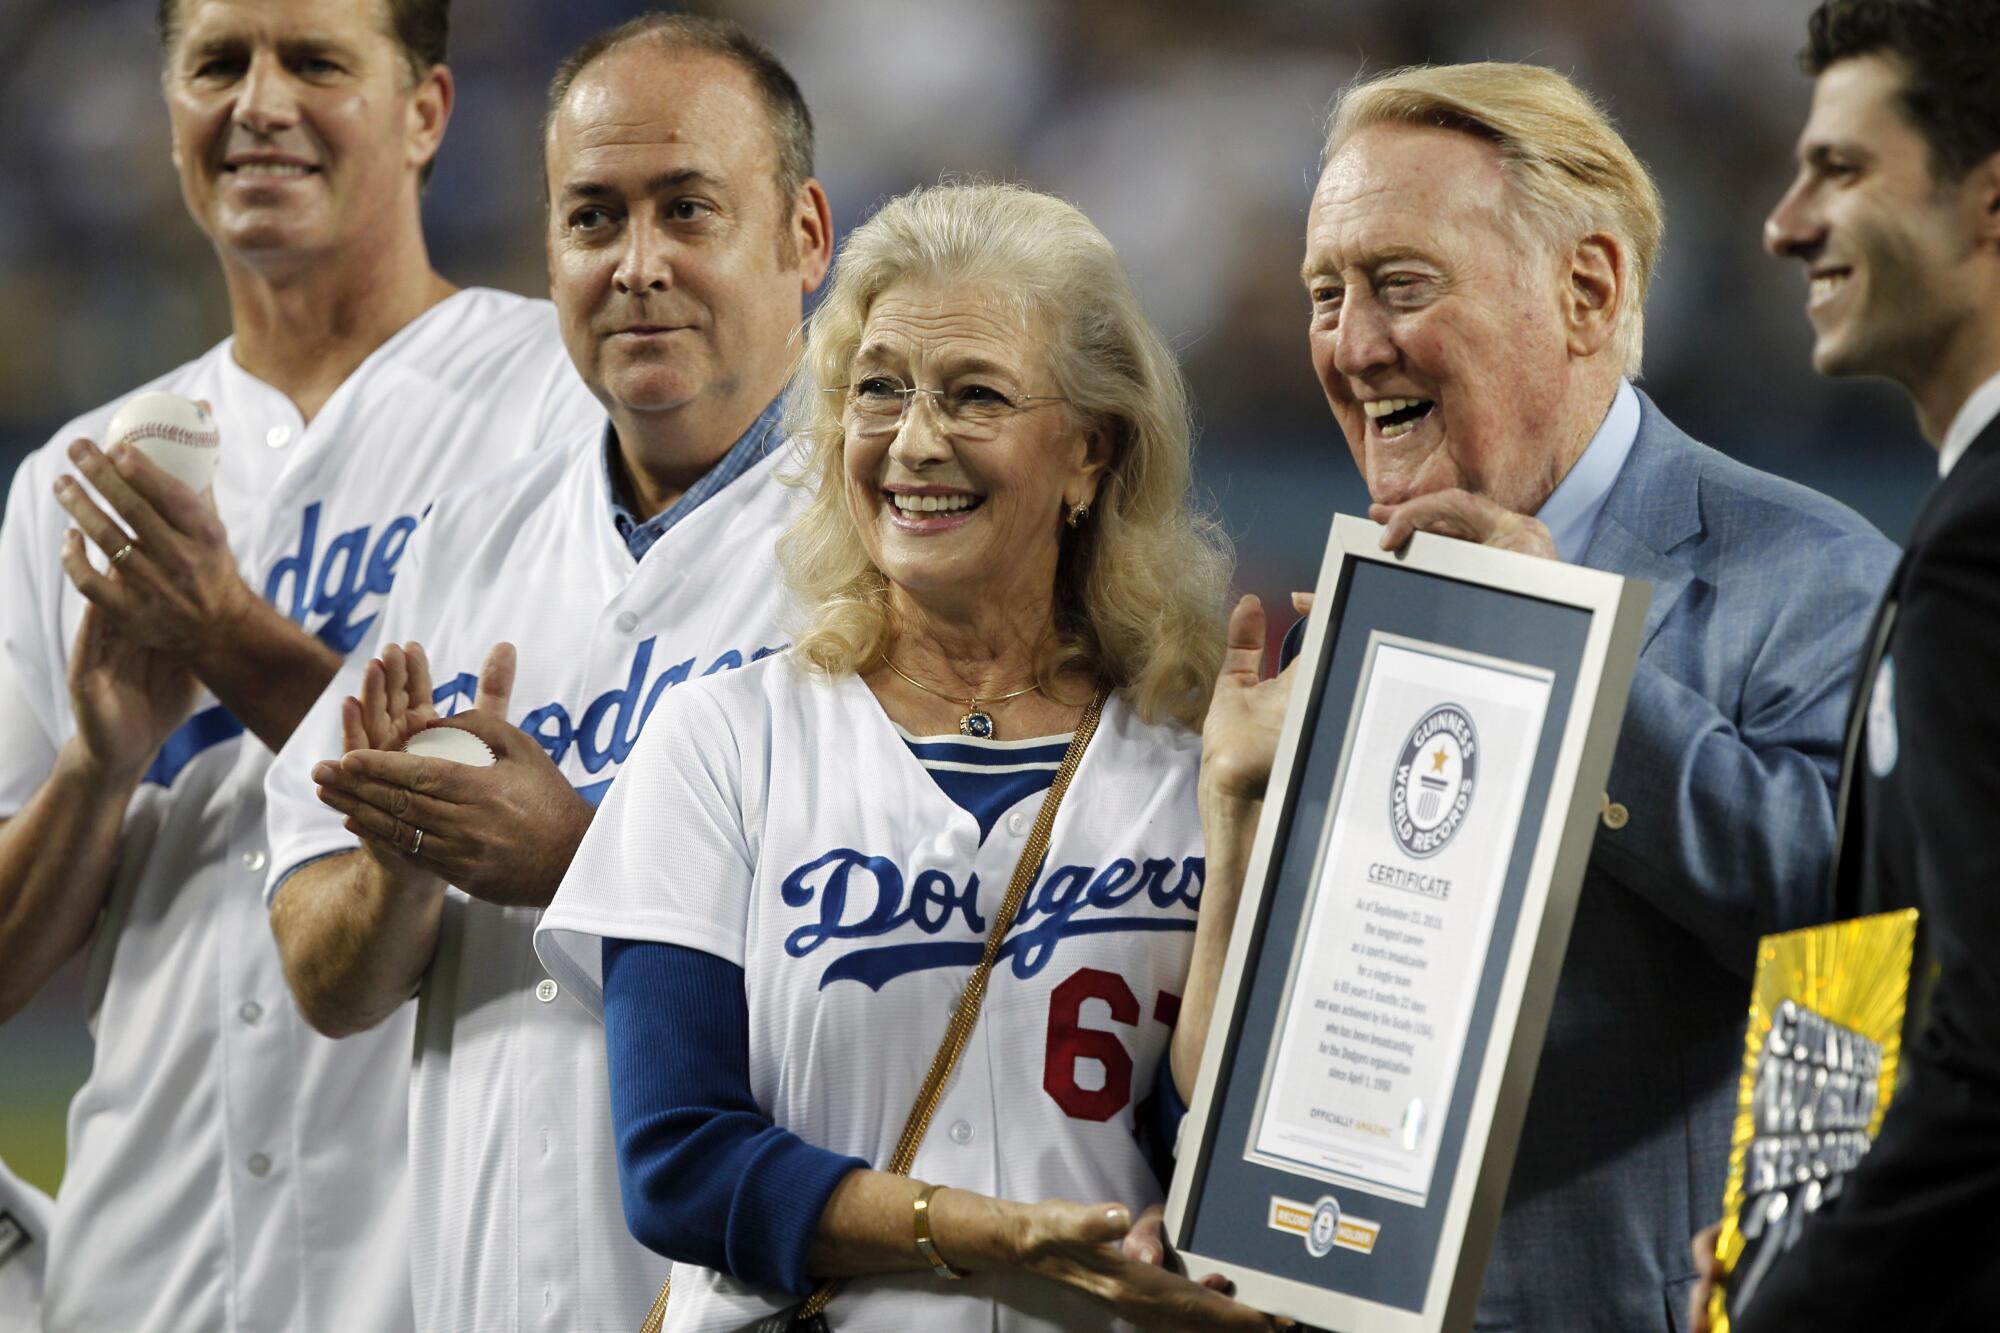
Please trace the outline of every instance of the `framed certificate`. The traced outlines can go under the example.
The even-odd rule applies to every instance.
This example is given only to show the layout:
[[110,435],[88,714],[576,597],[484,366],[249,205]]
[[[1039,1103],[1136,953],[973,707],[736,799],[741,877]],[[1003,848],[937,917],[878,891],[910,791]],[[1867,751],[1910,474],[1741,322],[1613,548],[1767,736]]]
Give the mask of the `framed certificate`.
[[1649,588],[1615,575],[1419,533],[1396,555],[1380,550],[1378,525],[1341,515],[1333,525],[1169,1197],[1166,1234],[1191,1273],[1223,1272],[1251,1306],[1348,1333],[1414,1333],[1471,1327],[1641,640]]

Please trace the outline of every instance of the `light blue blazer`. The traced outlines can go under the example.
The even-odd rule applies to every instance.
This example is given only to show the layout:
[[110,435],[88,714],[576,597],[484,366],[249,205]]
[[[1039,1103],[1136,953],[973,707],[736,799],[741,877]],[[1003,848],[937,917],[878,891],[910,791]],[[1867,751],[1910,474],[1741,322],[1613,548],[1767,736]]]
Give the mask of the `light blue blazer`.
[[1641,393],[1642,420],[1634,446],[1607,500],[1581,563],[1651,583],[1653,599],[1607,794],[1629,813],[1622,828],[1598,828],[1476,1326],[1553,1333],[1684,1329],[1692,1276],[1689,1237],[1720,1214],[1757,936],[1827,919],[1834,807],[1846,710],[1869,619],[1893,572],[1897,549],[1856,513],[1817,493],[1742,465],[1684,435]]

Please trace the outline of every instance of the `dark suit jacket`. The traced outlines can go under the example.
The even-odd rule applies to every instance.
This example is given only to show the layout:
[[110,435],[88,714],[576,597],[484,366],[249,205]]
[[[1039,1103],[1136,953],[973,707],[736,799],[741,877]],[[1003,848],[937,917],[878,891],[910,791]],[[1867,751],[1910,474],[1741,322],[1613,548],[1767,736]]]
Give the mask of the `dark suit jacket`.
[[1852,711],[1836,894],[1843,917],[1912,906],[1920,910],[1921,951],[1937,968],[1927,1018],[1905,1053],[1904,1075],[1877,1141],[1831,1209],[1810,1221],[1797,1245],[1766,1278],[1738,1327],[1750,1333],[1789,1329],[2000,1329],[2000,911],[2000,422],[1987,428],[1933,493],[1912,530],[1907,550],[1877,621]]
[[1608,787],[1630,816],[1620,828],[1599,827],[1579,904],[1475,1327],[1546,1333],[1636,1333],[1683,1328],[1693,1275],[1688,1238],[1720,1212],[1757,937],[1825,920],[1842,728],[1867,624],[1894,567],[1896,548],[1852,511],[1814,492],[1739,464],[1685,436],[1641,393],[1642,425],[1580,562],[1652,584],[1638,665]]

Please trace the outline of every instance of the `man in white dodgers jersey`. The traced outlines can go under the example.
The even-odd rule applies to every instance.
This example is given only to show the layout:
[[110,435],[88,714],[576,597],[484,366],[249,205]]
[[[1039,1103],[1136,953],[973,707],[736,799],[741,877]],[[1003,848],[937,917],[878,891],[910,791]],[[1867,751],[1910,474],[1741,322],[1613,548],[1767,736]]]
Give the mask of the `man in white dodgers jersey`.
[[372,652],[377,613],[424,507],[445,484],[590,427],[596,411],[563,355],[549,305],[489,290],[457,291],[431,268],[419,220],[418,192],[453,105],[442,0],[166,0],[160,14],[173,150],[190,213],[215,245],[230,299],[234,336],[150,385],[211,403],[223,438],[211,502],[133,456],[98,450],[115,402],[68,424],[16,474],[0,541],[0,1016],[16,1013],[66,960],[89,944],[87,996],[96,1049],[90,1077],[70,1108],[68,1158],[48,1254],[45,1316],[49,1330],[392,1330],[409,1325],[403,1159],[408,1017],[369,1042],[335,1045],[306,1030],[289,998],[258,896],[264,873],[263,771],[347,652]]
[[[270,773],[271,918],[301,1010],[330,1035],[369,1030],[415,989],[420,997],[410,1116],[414,1286],[419,1327],[443,1331],[637,1328],[668,1267],[628,1235],[620,1205],[600,1026],[559,994],[534,957],[532,933],[594,811],[658,701],[677,684],[768,656],[786,644],[773,544],[803,496],[782,480],[778,397],[796,354],[790,338],[832,257],[830,212],[811,171],[811,122],[795,85],[772,55],[730,24],[653,15],[597,37],[563,64],[552,87],[547,142],[551,279],[571,356],[610,416],[599,437],[441,498],[415,539],[383,618],[386,640],[415,639],[423,649],[396,647],[319,702]],[[483,739],[498,759],[483,769],[389,752],[435,713]]]

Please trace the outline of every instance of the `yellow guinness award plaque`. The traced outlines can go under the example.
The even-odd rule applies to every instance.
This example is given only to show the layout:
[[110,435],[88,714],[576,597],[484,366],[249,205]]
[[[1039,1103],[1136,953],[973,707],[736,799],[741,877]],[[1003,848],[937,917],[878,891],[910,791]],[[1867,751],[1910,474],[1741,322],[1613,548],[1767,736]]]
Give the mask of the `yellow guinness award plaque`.
[[1845,1178],[1872,1144],[1894,1091],[1905,1017],[1918,912],[1905,910],[1765,937],[1760,941],[1717,1255],[1726,1278],[1711,1298],[1709,1316],[1716,1333],[1729,1333],[1731,1311],[1743,1309],[1774,1262],[1794,1243],[1810,1216],[1839,1195]]

